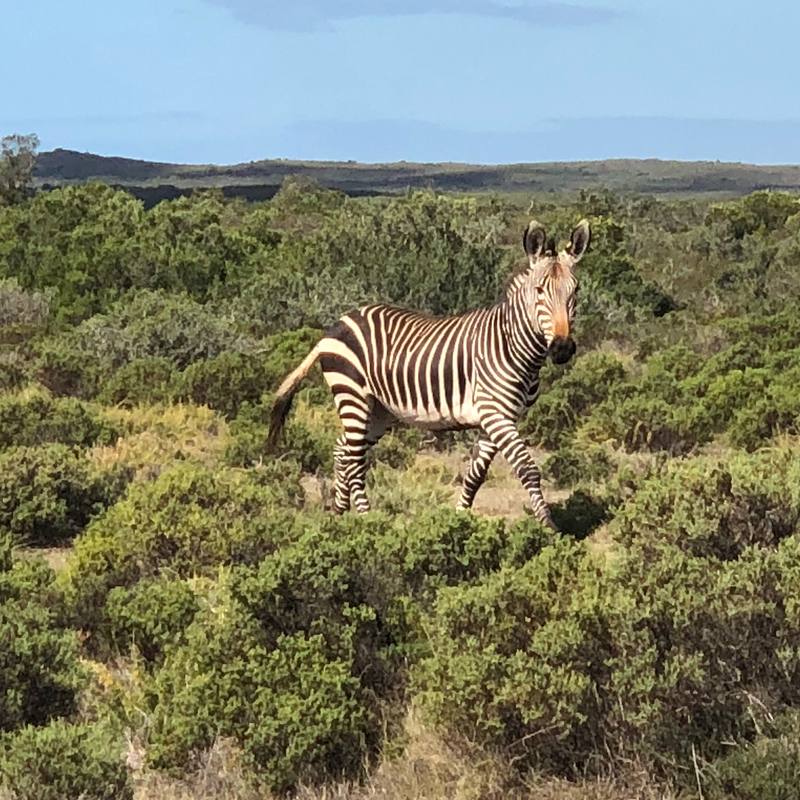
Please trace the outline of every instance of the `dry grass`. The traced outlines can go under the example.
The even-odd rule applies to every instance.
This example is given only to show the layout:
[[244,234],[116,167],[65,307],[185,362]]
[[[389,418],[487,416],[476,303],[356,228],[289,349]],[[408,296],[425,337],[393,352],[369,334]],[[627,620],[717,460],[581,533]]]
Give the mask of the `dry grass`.
[[225,420],[207,407],[178,404],[127,409],[109,408],[104,410],[105,416],[122,427],[124,434],[114,445],[94,448],[90,451],[90,457],[98,466],[106,468],[119,464],[134,468],[139,477],[145,477],[176,460],[191,459],[209,466],[218,462],[229,440],[229,431]]
[[208,752],[203,755],[188,778],[179,780],[157,772],[146,770],[134,772],[135,800],[267,800],[269,795],[251,786],[246,779],[241,763],[239,751],[235,744],[230,739],[218,739]]
[[[575,782],[549,777],[519,775],[509,762],[471,743],[448,741],[425,725],[413,708],[407,715],[404,729],[405,747],[400,757],[385,759],[362,784],[340,783],[317,787],[301,787],[294,796],[298,800],[674,800],[674,794],[667,788],[658,786],[645,770],[633,771],[625,782],[602,778]],[[247,782],[241,763],[239,749],[229,740],[219,740],[198,762],[190,777],[179,781],[157,772],[142,770],[134,772],[135,800],[268,800],[272,797],[267,791],[260,791]]]

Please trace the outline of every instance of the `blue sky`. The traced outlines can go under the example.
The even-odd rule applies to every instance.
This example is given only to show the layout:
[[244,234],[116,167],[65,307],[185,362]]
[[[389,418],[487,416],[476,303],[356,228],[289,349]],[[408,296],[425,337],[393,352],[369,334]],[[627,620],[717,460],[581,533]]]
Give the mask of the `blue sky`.
[[800,164],[800,3],[790,0],[578,0],[568,3],[527,0],[140,0],[134,3],[117,0],[39,0],[35,3],[9,3],[0,16],[0,66],[5,79],[0,98],[0,134],[36,132],[43,150],[59,147],[110,155],[189,163],[233,163],[266,158],[501,163],[618,158],[667,158]]

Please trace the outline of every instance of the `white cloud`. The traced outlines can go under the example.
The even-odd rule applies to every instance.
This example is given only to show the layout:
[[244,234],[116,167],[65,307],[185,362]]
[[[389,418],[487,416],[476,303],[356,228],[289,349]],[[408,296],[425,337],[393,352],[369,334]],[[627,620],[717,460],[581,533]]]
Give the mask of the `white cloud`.
[[552,27],[578,27],[600,24],[620,17],[621,13],[611,8],[587,7],[569,3],[496,0],[288,0],[205,0],[214,5],[227,9],[240,21],[276,30],[307,31],[328,27],[334,22],[364,17],[388,17],[436,14],[480,16],[514,20],[532,25]]

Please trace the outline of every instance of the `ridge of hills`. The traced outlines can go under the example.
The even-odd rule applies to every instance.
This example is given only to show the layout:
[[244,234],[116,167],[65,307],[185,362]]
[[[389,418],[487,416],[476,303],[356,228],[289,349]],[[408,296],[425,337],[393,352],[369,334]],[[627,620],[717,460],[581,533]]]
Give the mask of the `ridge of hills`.
[[441,191],[511,194],[573,193],[583,189],[603,187],[619,191],[674,197],[733,197],[764,189],[800,192],[800,165],[761,165],[708,161],[688,162],[653,159],[628,159],[488,165],[400,162],[380,164],[349,162],[268,159],[223,166],[176,164],[106,156],[61,149],[39,153],[34,171],[35,184],[39,189],[96,180],[126,188],[146,199],[164,199],[200,188],[220,188],[227,195],[256,200],[270,199],[287,176],[303,176],[323,186],[355,195],[399,193],[410,188],[430,188]]

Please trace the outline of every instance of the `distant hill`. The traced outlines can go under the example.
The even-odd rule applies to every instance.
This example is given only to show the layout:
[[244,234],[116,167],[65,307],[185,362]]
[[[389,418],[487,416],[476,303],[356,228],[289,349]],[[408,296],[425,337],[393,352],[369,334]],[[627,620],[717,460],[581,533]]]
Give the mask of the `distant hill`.
[[95,180],[128,188],[151,202],[180,195],[197,188],[220,187],[226,194],[254,199],[266,199],[274,194],[286,176],[297,175],[313,179],[320,185],[353,194],[379,194],[400,192],[409,188],[428,187],[442,191],[479,192],[520,195],[560,192],[570,193],[602,186],[617,190],[676,197],[703,196],[732,197],[767,188],[800,192],[800,165],[766,166],[717,162],[691,162],[627,159],[599,161],[537,163],[491,166],[450,163],[413,163],[365,164],[354,162],[324,162],[277,160],[263,160],[227,166],[168,164],[57,149],[39,154],[34,173],[36,186],[43,188]]

